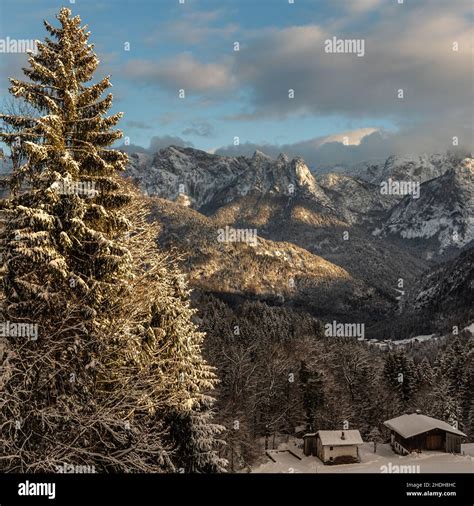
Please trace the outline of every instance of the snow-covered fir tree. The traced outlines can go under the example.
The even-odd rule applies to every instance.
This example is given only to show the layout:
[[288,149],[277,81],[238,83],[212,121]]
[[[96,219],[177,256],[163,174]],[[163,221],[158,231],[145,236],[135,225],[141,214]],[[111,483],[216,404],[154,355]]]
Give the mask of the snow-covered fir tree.
[[445,378],[439,377],[434,384],[433,390],[429,397],[430,403],[429,411],[430,415],[445,421],[454,426],[458,426],[461,418],[461,411],[458,399],[451,394],[449,381]]
[[[220,427],[210,423],[212,399],[205,393],[214,387],[216,378],[199,353],[203,335],[194,326],[185,279],[156,248],[156,228],[150,223],[148,210],[135,190],[117,175],[128,161],[125,154],[109,147],[122,133],[111,128],[117,124],[122,114],[105,115],[112,103],[112,95],[101,96],[110,86],[109,77],[88,86],[99,63],[78,16],[72,17],[69,9],[62,8],[58,14],[59,28],[44,22],[51,37],[38,44],[38,53],[29,57],[30,68],[23,70],[30,81],[11,80],[11,93],[36,108],[36,116],[4,114],[0,118],[14,129],[1,134],[2,141],[20,147],[26,161],[12,172],[10,196],[2,202],[2,289],[0,307],[2,321],[25,324],[31,335],[13,333],[1,340],[1,358],[8,359],[8,367],[2,368],[0,399],[0,468],[11,471],[53,471],[62,463],[94,465],[98,471],[149,472],[172,471],[182,467],[194,471],[223,471],[225,463],[218,455]],[[178,443],[172,436],[180,432],[183,422],[189,438]]]
[[368,440],[372,442],[373,444],[373,450],[375,454],[377,449],[377,444],[383,443],[383,438],[378,427],[373,427],[371,431],[369,432],[368,436]]
[[23,69],[29,81],[11,80],[10,93],[32,105],[40,114],[36,116],[1,115],[2,122],[17,127],[18,131],[0,134],[2,140],[20,145],[27,161],[14,171],[11,182],[13,197],[6,202],[3,208],[8,221],[4,236],[4,243],[8,260],[4,280],[9,316],[48,305],[59,309],[65,301],[57,284],[68,285],[72,292],[83,295],[84,314],[91,314],[110,300],[129,268],[129,253],[113,236],[128,228],[128,221],[118,211],[129,197],[116,191],[118,186],[111,176],[124,168],[128,157],[122,152],[106,148],[123,135],[111,129],[121,119],[122,113],[105,116],[112,103],[112,94],[100,98],[110,85],[109,76],[90,86],[84,84],[91,80],[99,62],[79,17],[71,17],[69,9],[61,9],[58,18],[62,27],[56,28],[45,21],[46,29],[57,41],[46,38],[44,43],[37,42],[38,53],[29,57],[30,68]]
[[309,368],[307,363],[302,361],[299,373],[302,391],[302,401],[305,417],[306,430],[310,432],[314,431],[316,426],[315,422],[317,410],[324,405],[324,380],[322,374],[318,371],[313,371]]
[[179,404],[173,402],[166,411],[166,419],[170,429],[168,440],[173,450],[173,462],[185,472],[224,472],[227,462],[219,457],[218,450],[223,442],[218,439],[224,428],[211,422],[213,399],[205,393],[213,389],[217,383],[214,371],[203,359],[201,350],[204,334],[198,330],[192,319],[196,311],[190,307],[190,293],[184,275],[175,268],[170,268],[173,276],[169,277],[166,291],[161,287],[153,300],[151,325],[163,331],[162,349],[163,372],[169,376],[173,390],[180,398]]
[[384,372],[385,379],[389,387],[399,398],[402,402],[406,404],[410,402],[416,393],[418,386],[416,368],[412,358],[408,356],[404,350],[398,350],[395,352],[390,352],[385,359]]
[[417,369],[417,373],[420,384],[426,387],[431,387],[433,383],[434,379],[434,372],[429,360],[425,355],[419,364],[418,363]]

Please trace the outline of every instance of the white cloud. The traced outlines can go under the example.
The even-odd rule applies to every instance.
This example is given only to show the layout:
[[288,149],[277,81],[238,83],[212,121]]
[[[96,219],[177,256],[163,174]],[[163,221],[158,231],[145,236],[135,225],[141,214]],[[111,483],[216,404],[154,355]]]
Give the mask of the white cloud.
[[166,135],[162,136],[155,136],[151,138],[148,148],[134,144],[126,145],[123,144],[117,148],[129,153],[134,153],[139,152],[153,154],[161,149],[172,145],[180,147],[194,147],[193,143],[182,139],[181,137],[175,136]]
[[122,71],[124,76],[142,83],[160,86],[177,93],[180,88],[188,92],[195,92],[200,93],[212,91],[227,91],[233,86],[234,80],[230,72],[229,66],[224,63],[206,63],[198,61],[188,53],[181,53],[172,58],[158,61],[141,59],[131,60],[123,66]]
[[351,12],[356,13],[364,13],[373,10],[382,6],[382,0],[352,0],[347,2],[344,2],[344,6]]
[[369,127],[370,128],[362,128],[333,135],[328,136],[322,139],[319,145],[332,142],[337,142],[352,146],[359,145],[364,137],[378,131],[378,129]]
[[[363,129],[322,137],[307,140],[290,144],[273,144],[243,143],[238,146],[230,145],[214,150],[217,154],[232,156],[245,155],[250,156],[255,150],[259,150],[275,158],[281,151],[291,157],[301,156],[311,167],[339,164],[350,164],[373,159],[384,159],[391,155],[404,155],[408,153],[417,154],[437,152],[442,152],[451,147],[449,143],[451,139],[447,136],[442,124],[430,129],[429,125],[421,124],[416,127],[411,127],[398,132],[389,132],[372,129],[365,129],[374,132],[362,135]],[[341,141],[346,134],[355,142],[345,146]],[[468,147],[465,142],[461,142],[461,148]],[[469,139],[464,136],[464,140],[469,146]]]
[[[250,89],[251,104],[241,108],[241,119],[284,116],[290,114],[340,114],[356,117],[364,116],[402,118],[443,117],[466,105],[466,118],[472,111],[472,25],[463,8],[445,8],[436,0],[429,2],[418,2],[409,6],[393,4],[381,6],[376,23],[360,26],[354,31],[350,16],[322,26],[310,25],[268,30],[250,40],[236,58],[234,71],[242,83]],[[353,54],[329,54],[324,52],[324,41],[334,36],[338,38],[363,39],[365,44],[365,57],[357,57]],[[397,98],[397,89],[404,89],[404,100]],[[454,40],[460,45],[458,53],[452,50]],[[288,89],[294,89],[294,99],[288,99]]]
[[213,125],[206,121],[192,121],[190,126],[184,129],[182,132],[183,135],[194,135],[204,137],[210,137],[213,135],[214,131]]

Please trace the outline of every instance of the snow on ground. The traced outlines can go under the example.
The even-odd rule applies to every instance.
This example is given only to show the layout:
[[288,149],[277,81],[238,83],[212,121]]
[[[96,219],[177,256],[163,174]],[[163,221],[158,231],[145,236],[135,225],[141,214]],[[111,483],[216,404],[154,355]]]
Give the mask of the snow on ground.
[[[463,454],[456,455],[439,452],[427,451],[420,454],[413,454],[406,456],[399,456],[392,451],[389,444],[377,444],[377,453],[373,454],[373,443],[365,443],[359,447],[361,462],[356,464],[325,465],[315,456],[304,456],[301,449],[297,445],[302,441],[290,438],[289,442],[281,444],[277,450],[269,450],[268,452],[277,462],[270,460],[252,469],[252,473],[365,473],[402,472],[398,466],[410,466],[410,468],[402,468],[406,472],[435,473],[474,473],[474,443],[462,445]],[[300,460],[290,453],[287,448],[303,459]]]
[[468,330],[473,336],[474,334],[474,323],[471,323],[470,325],[464,328],[464,330]]
[[414,342],[423,342],[432,339],[436,339],[435,334],[431,334],[427,335],[421,335],[396,341],[392,341],[394,345],[401,345],[408,344]]

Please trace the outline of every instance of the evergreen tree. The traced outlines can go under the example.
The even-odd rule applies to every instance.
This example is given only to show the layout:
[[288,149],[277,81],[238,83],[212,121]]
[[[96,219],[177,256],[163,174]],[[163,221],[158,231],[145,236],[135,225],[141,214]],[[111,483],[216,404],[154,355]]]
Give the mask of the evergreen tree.
[[471,351],[469,355],[470,360],[466,372],[466,386],[461,397],[462,421],[461,426],[468,436],[473,437],[474,435],[474,397],[472,393],[474,390],[474,366],[473,361],[474,357],[474,353]]
[[388,354],[385,360],[384,370],[383,373],[386,381],[391,391],[395,393],[406,406],[412,399],[417,390],[418,386],[416,375],[416,368],[412,358],[407,356],[406,352],[403,350]]
[[383,443],[383,439],[379,429],[377,428],[379,427],[373,427],[373,428],[369,433],[368,437],[369,441],[373,442],[374,448],[374,453],[376,453],[377,445],[377,444],[382,443]]
[[[55,471],[57,464],[93,464],[97,471],[154,472],[173,470],[183,465],[192,470],[221,470],[223,465],[214,450],[218,428],[209,422],[211,398],[204,393],[215,385],[215,376],[199,354],[203,336],[193,323],[185,279],[156,248],[157,227],[150,223],[151,211],[138,194],[117,175],[127,162],[126,154],[108,148],[122,133],[112,130],[122,115],[104,116],[112,102],[112,94],[100,98],[110,85],[109,76],[90,86],[84,84],[91,80],[99,62],[79,18],[63,7],[57,17],[61,25],[58,29],[44,22],[53,39],[38,44],[38,54],[29,57],[30,68],[24,70],[31,83],[12,79],[10,91],[36,108],[37,116],[3,114],[0,118],[15,131],[2,131],[0,136],[7,144],[18,138],[26,162],[14,169],[11,179],[11,196],[2,203],[4,227],[1,233],[2,265],[1,317],[4,321],[38,328],[33,339],[15,332],[0,341],[0,357],[8,367],[1,377],[0,404],[0,468],[11,471]],[[169,438],[180,425],[170,422],[170,413],[180,413],[192,435],[187,453],[181,455]]]
[[173,451],[173,461],[176,467],[188,472],[223,472],[227,464],[226,460],[219,457],[219,451],[224,443],[219,438],[225,427],[211,423],[213,399],[205,393],[213,389],[217,381],[213,369],[207,364],[202,355],[202,345],[204,334],[198,330],[192,319],[196,311],[190,307],[189,297],[190,293],[183,274],[175,268],[170,268],[173,275],[170,279],[165,292],[162,285],[153,305],[151,325],[162,330],[162,369],[172,382],[172,391],[181,398],[178,404],[172,397],[164,412],[169,429],[168,440]]
[[419,364],[418,364],[417,368],[417,372],[418,380],[420,384],[426,387],[431,387],[434,381],[435,373],[427,357],[425,355]]
[[[29,335],[8,334],[6,346],[15,353],[14,370],[2,393],[0,418],[3,423],[1,446],[3,455],[12,455],[10,462],[3,460],[0,465],[9,465],[12,469],[53,470],[68,454],[70,460],[84,457],[89,452],[101,452],[114,442],[122,446],[130,435],[115,433],[105,420],[97,421],[98,427],[94,427],[94,414],[102,396],[109,385],[106,357],[114,355],[114,348],[106,349],[107,339],[101,335],[112,319],[106,315],[126,292],[126,282],[130,274],[130,253],[116,238],[129,224],[119,209],[129,201],[127,195],[120,193],[113,175],[126,164],[126,154],[106,148],[122,134],[111,129],[120,119],[120,114],[104,117],[113,97],[99,100],[100,95],[110,84],[108,78],[88,88],[84,83],[91,79],[99,62],[78,17],[71,18],[69,9],[61,9],[58,18],[62,27],[57,29],[45,22],[47,29],[56,41],[46,38],[45,43],[38,43],[38,53],[29,57],[30,68],[23,69],[30,81],[11,80],[10,92],[37,110],[36,116],[4,114],[0,118],[14,130],[1,132],[0,138],[8,144],[18,143],[24,163],[15,167],[10,180],[11,196],[2,202],[3,229],[1,233],[2,263],[2,297],[0,311],[3,320],[30,330]],[[83,457],[66,445],[71,440],[84,448]],[[90,427],[86,428],[86,415],[91,417]],[[93,430],[101,438],[94,441]],[[121,425],[125,414],[120,412]]]
[[3,279],[9,317],[21,317],[24,311],[30,314],[54,308],[60,311],[65,302],[64,293],[67,289],[83,297],[84,317],[90,316],[105,305],[124,287],[120,284],[130,267],[130,258],[126,249],[114,237],[128,228],[128,221],[118,211],[127,201],[127,196],[117,192],[118,186],[112,175],[123,169],[128,159],[125,154],[107,147],[122,136],[121,132],[112,130],[123,114],[104,116],[112,103],[112,94],[101,100],[101,95],[110,85],[109,76],[91,86],[84,84],[90,81],[99,63],[78,16],[71,18],[69,10],[62,8],[58,16],[61,26],[58,30],[45,21],[46,29],[57,41],[46,38],[44,43],[37,42],[38,53],[29,57],[30,68],[23,69],[30,81],[11,80],[10,92],[39,111],[37,116],[1,115],[3,122],[16,128],[15,132],[0,134],[0,138],[9,144],[20,143],[27,161],[14,171],[11,180],[12,198],[4,203],[3,209],[7,222],[2,239],[6,261],[6,270]]
[[470,404],[470,405],[466,419],[466,421],[464,425],[467,431],[468,436],[473,437],[474,433],[474,400],[471,399]]
[[173,447],[172,457],[173,463],[178,470],[188,473],[212,473],[225,472],[227,465],[227,460],[219,456],[219,450],[224,446],[224,441],[219,438],[225,428],[212,422],[212,413],[211,409],[213,400],[204,401],[200,401],[199,405],[190,410],[175,409],[169,413],[167,420],[170,428],[169,439]]
[[450,394],[450,385],[449,380],[443,377],[438,377],[435,382],[432,393],[429,395],[430,403],[429,414],[434,417],[445,421],[454,426],[458,427],[461,419],[461,411],[459,403],[457,399]]
[[316,420],[317,410],[324,405],[324,385],[323,376],[318,371],[314,371],[309,368],[307,364],[303,361],[300,368],[300,379],[302,390],[302,400],[305,417],[307,431],[312,431],[316,429]]
[[471,434],[471,428],[469,418],[469,414],[473,404],[472,391],[474,384],[474,369],[473,364],[474,350],[472,339],[466,338],[466,336],[460,336],[449,340],[445,348],[441,350],[437,358],[435,367],[436,375],[436,379],[433,391],[433,395],[435,400],[435,408],[452,421],[456,420],[461,430]]

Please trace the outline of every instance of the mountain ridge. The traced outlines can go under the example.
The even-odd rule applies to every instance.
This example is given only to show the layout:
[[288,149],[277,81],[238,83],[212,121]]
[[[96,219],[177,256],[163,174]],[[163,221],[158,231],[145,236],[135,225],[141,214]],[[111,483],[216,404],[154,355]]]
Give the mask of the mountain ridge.
[[[373,171],[371,180],[342,173],[314,174],[301,157],[290,159],[282,153],[275,160],[258,150],[250,157],[225,157],[190,148],[171,146],[153,154],[131,154],[127,173],[154,201],[154,219],[163,225],[158,241],[165,250],[178,252],[196,290],[225,297],[241,297],[266,301],[272,304],[303,308],[318,318],[336,318],[342,321],[365,321],[375,329],[376,337],[399,335],[391,330],[389,321],[408,322],[404,329],[417,328],[415,316],[408,310],[411,304],[408,294],[413,294],[425,273],[442,265],[445,270],[450,263],[442,264],[470,247],[472,196],[472,158],[441,167],[444,158],[438,155],[425,157],[417,169],[412,160],[405,166],[401,158],[391,157],[385,161],[382,172]],[[419,185],[420,195],[384,194],[380,189],[385,177],[404,177]],[[425,238],[409,232],[427,223],[430,211],[434,221],[446,225]],[[452,247],[445,247],[445,239],[454,228],[462,232],[462,240]],[[226,229],[236,231],[235,237],[219,242],[218,235]],[[257,243],[252,245],[240,240],[248,232],[259,236]],[[441,304],[445,291],[437,292]],[[453,191],[445,191],[448,181]]]

